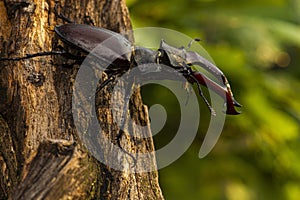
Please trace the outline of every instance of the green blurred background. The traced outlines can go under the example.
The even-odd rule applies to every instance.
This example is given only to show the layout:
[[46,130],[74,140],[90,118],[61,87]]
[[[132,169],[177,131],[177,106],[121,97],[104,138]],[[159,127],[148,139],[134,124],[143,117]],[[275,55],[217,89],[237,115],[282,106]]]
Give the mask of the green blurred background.
[[[172,29],[186,34],[193,38],[198,37],[202,39],[201,44],[209,53],[228,78],[236,98],[243,106],[241,116],[227,116],[225,127],[219,140],[212,152],[202,159],[197,158],[201,144],[209,123],[209,114],[207,110],[201,109],[201,118],[199,132],[192,145],[182,157],[167,167],[159,171],[161,187],[167,200],[229,199],[227,200],[270,199],[275,200],[300,199],[300,122],[300,70],[299,66],[300,60],[300,0],[294,0],[186,0],[171,0],[167,1],[155,0],[127,0],[134,28],[154,26]],[[145,86],[142,90],[145,102],[150,105],[157,103],[165,105],[168,109],[168,121],[165,127],[155,138],[157,148],[164,146],[174,137],[170,132],[176,132],[178,119],[181,117],[176,108],[176,100],[167,97],[167,93],[164,89],[159,87]]]

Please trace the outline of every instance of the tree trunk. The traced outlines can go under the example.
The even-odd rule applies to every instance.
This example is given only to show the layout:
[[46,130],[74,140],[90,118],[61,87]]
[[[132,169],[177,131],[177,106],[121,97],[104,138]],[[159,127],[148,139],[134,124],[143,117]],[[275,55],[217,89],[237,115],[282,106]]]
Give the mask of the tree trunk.
[[[74,116],[72,104],[72,99],[76,77],[81,65],[60,55],[39,57],[17,61],[10,61],[0,62],[0,166],[1,170],[0,183],[0,199],[163,199],[162,193],[158,183],[158,175],[155,166],[154,148],[149,125],[147,109],[142,103],[140,93],[136,89],[130,100],[129,108],[132,120],[126,124],[127,130],[119,137],[120,128],[116,119],[121,119],[126,95],[121,90],[117,92],[114,102],[119,102],[117,112],[113,112],[111,108],[112,90],[114,83],[111,83],[96,96],[97,114],[100,124],[101,130],[88,141],[84,140],[76,127],[76,118],[86,122],[87,129],[96,122],[82,118],[80,111]],[[61,46],[67,47],[55,35],[53,31],[55,25],[65,23],[54,14],[55,0],[7,0],[0,2],[0,57],[19,57],[38,52],[45,52],[57,49]],[[114,31],[123,33],[131,29],[131,25],[127,8],[124,1],[120,0],[116,1],[104,0],[95,1],[87,0],[67,0],[59,2],[58,11],[77,23],[84,23],[106,28]],[[97,148],[101,148],[100,152],[104,153],[101,158],[97,157]],[[110,165],[112,161],[118,161],[118,168]],[[104,138],[110,140],[109,145],[98,138]],[[119,151],[114,153],[110,145],[116,147]],[[147,153],[142,159],[138,157],[139,153]],[[136,137],[128,137],[127,131]],[[127,37],[132,41],[130,33]],[[121,88],[127,85],[122,83]],[[145,139],[138,138],[142,135]]]

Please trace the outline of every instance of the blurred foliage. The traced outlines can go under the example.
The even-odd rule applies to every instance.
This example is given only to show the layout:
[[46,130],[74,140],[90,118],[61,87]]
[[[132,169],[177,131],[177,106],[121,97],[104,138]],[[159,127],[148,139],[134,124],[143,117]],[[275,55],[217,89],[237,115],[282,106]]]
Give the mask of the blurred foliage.
[[[300,140],[299,136],[300,108],[300,17],[300,0],[256,0],[250,1],[218,0],[172,0],[168,1],[150,0],[127,0],[134,27],[155,26],[173,29],[184,33],[192,37],[198,37],[202,39],[201,43],[210,54],[218,65],[227,76],[230,82],[236,98],[243,106],[241,116],[228,116],[221,137],[211,153],[201,160],[197,157],[199,149],[209,121],[209,113],[204,113],[207,117],[201,119],[199,133],[193,144],[183,156],[171,165],[160,170],[160,181],[166,199],[182,199],[189,200],[204,199],[208,200],[215,199],[241,200],[256,199],[286,199],[295,200],[300,198]],[[156,146],[162,146],[173,138],[167,134],[178,127],[179,119],[176,109],[171,109],[168,113],[168,123],[160,134],[155,138]],[[149,89],[143,93],[147,104],[161,103],[176,107],[161,88]]]

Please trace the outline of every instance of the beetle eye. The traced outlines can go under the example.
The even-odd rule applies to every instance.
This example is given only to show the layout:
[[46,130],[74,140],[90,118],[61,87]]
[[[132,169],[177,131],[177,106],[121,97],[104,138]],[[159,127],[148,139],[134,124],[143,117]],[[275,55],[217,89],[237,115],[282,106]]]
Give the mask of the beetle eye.
[[163,62],[164,52],[160,50],[157,51],[156,60],[157,63],[162,63]]
[[160,58],[162,57],[162,52],[161,51],[157,51],[157,57]]

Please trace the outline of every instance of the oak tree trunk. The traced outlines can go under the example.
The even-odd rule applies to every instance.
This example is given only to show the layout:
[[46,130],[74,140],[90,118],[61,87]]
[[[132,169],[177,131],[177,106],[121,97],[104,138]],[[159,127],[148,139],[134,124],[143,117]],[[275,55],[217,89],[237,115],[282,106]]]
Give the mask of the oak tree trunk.
[[[116,147],[119,139],[123,150],[120,157],[117,156],[121,168],[117,170],[95,158],[79,135],[74,122],[74,116],[72,110],[72,95],[74,91],[74,81],[80,67],[80,63],[62,56],[58,55],[32,58],[19,61],[6,61],[0,62],[0,193],[0,199],[163,199],[162,193],[158,183],[158,175],[156,170],[142,172],[143,164],[155,170],[155,163],[154,148],[149,125],[147,109],[142,103],[140,94],[137,89],[131,97],[129,108],[132,120],[126,126],[131,133],[135,136],[143,135],[143,139],[124,133],[120,139],[118,136],[120,128],[115,120],[120,118],[112,115],[122,115],[125,95],[121,92],[117,96],[119,111],[112,114],[111,105],[113,83],[111,83],[96,96],[97,114],[102,129],[98,133],[101,137],[108,138]],[[40,52],[48,52],[58,49],[62,46],[73,52],[73,50],[58,39],[53,30],[56,25],[65,23],[55,15],[54,8],[57,2],[53,0],[0,0],[0,57],[22,57],[28,54]],[[97,1],[87,0],[66,0],[58,2],[58,11],[77,23],[83,23],[106,28],[117,32],[124,33],[131,28],[130,18],[124,0],[101,0]],[[150,152],[148,156],[141,161],[135,163],[136,156],[127,156],[131,153]],[[108,146],[100,141],[100,148],[112,155]],[[126,38],[132,41],[133,36],[127,33]],[[100,74],[103,79],[107,76]],[[111,159],[104,156],[104,160]]]

